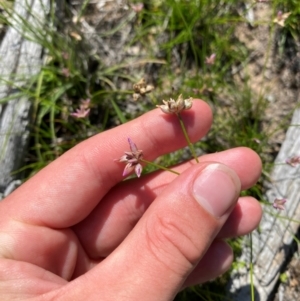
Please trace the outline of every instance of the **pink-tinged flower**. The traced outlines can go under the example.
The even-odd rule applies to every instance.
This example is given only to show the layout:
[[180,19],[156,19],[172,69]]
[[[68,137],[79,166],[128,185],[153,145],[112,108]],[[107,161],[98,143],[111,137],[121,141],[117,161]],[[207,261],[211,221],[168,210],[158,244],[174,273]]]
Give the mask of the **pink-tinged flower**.
[[136,11],[134,12],[138,13],[143,10],[144,6],[144,4],[142,3],[135,3],[137,4],[132,4],[130,5],[133,11]]
[[76,118],[85,118],[89,115],[90,109],[90,100],[89,98],[85,100],[81,100],[81,103],[79,109],[76,109],[76,112],[70,113],[70,115]]
[[70,75],[70,70],[67,68],[62,68],[61,72],[67,79]]
[[216,58],[216,54],[214,53],[212,54],[208,57],[206,57],[205,62],[207,65],[213,65],[215,62]]
[[285,163],[293,167],[296,167],[299,163],[300,165],[300,156],[295,156],[293,157],[292,157],[288,159],[284,162],[287,162]]
[[276,198],[273,203],[272,205],[273,207],[274,208],[278,210],[283,210],[285,209],[284,206],[287,201],[286,199],[278,199]]
[[68,60],[69,58],[69,54],[66,52],[62,52],[62,56],[64,60]]
[[290,16],[291,12],[283,13],[282,11],[278,11],[276,18],[272,21],[282,27],[286,26],[285,25],[285,23],[286,19]]
[[86,109],[80,108],[75,110],[77,111],[76,112],[70,113],[70,115],[76,118],[85,118],[89,115],[90,109]]
[[143,151],[138,149],[135,143],[129,138],[128,139],[129,144],[131,151],[129,152],[125,152],[125,156],[124,154],[120,159],[115,160],[115,161],[127,163],[123,172],[123,176],[126,176],[134,170],[138,178],[139,176],[140,178],[142,171],[142,166],[139,161],[143,158]]
[[190,109],[192,106],[193,102],[193,98],[183,99],[182,95],[180,94],[177,100],[171,99],[167,101],[163,100],[164,105],[157,105],[156,107],[160,108],[164,113],[171,114],[179,114],[181,111]]

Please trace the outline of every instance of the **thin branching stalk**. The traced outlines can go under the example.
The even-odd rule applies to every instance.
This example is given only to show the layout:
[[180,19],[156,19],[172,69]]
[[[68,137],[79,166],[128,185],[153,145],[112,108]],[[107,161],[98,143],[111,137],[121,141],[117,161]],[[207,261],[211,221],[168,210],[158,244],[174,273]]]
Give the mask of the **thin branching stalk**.
[[163,170],[168,171],[177,175],[180,175],[180,173],[171,169],[167,168],[163,166],[150,161],[148,161],[144,159],[140,159],[141,162],[151,165]]
[[186,140],[188,144],[190,150],[196,162],[199,163],[198,157],[197,156],[193,145],[190,140],[187,132],[183,121],[181,116],[179,112],[177,115],[180,123],[180,125],[184,134]]

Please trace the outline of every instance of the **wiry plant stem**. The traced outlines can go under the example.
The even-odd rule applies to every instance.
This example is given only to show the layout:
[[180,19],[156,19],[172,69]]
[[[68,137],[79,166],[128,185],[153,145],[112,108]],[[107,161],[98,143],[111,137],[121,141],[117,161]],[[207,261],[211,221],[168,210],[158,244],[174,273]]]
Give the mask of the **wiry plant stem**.
[[180,124],[181,127],[186,140],[188,144],[190,150],[196,162],[199,163],[199,161],[196,154],[194,147],[190,140],[187,132],[183,121],[181,116],[179,112],[178,114],[176,114],[178,117]]
[[148,164],[152,165],[158,168],[163,170],[168,171],[177,175],[180,175],[180,173],[171,169],[167,168],[163,166],[150,161],[148,161],[144,159],[140,159],[140,161],[145,163]]
[[252,233],[250,233],[250,280],[251,296],[251,301],[255,301],[254,283],[253,280],[253,248]]

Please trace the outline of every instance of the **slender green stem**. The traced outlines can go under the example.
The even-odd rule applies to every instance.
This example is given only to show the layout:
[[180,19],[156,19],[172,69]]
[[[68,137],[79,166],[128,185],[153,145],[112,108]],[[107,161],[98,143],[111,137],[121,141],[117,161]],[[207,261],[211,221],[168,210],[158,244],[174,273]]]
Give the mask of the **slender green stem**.
[[33,118],[34,120],[37,119],[37,127],[35,127],[34,139],[35,141],[36,148],[36,152],[39,162],[43,162],[44,160],[41,152],[40,143],[40,139],[39,134],[40,136],[39,130],[41,125],[40,118],[37,117],[38,107],[40,102],[41,92],[41,88],[43,83],[44,75],[45,75],[43,70],[38,77],[37,85],[35,93],[35,99],[33,107]]
[[252,237],[252,233],[250,233],[250,279],[251,295],[251,301],[254,301],[255,299],[254,291],[253,274],[253,250]]
[[188,144],[190,150],[196,162],[199,163],[199,161],[196,154],[194,147],[190,140],[187,132],[183,121],[181,116],[179,112],[177,115],[183,132],[186,140]]
[[163,166],[150,161],[148,161],[144,159],[140,159],[140,161],[145,163],[148,164],[149,164],[163,170],[168,171],[177,175],[180,175],[180,173],[171,169],[167,168]]

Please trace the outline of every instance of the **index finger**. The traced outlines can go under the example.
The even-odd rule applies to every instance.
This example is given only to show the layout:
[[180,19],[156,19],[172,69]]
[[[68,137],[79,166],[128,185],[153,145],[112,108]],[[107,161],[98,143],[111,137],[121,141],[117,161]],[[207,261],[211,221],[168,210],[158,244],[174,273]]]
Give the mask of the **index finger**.
[[[0,205],[4,210],[5,214],[24,222],[56,228],[63,228],[71,226],[84,219],[96,206],[104,195],[117,183],[123,179],[122,172],[124,165],[113,162],[129,149],[127,138],[130,137],[144,153],[144,158],[150,161],[163,154],[174,151],[185,146],[186,142],[178,120],[175,115],[165,115],[158,109],[154,109],[138,118],[118,127],[97,135],[81,143],[50,164],[18,189],[4,201]],[[195,100],[191,110],[182,112],[182,117],[188,132],[191,141],[196,141],[206,134],[212,123],[212,114],[210,108],[206,103],[200,100]]]

